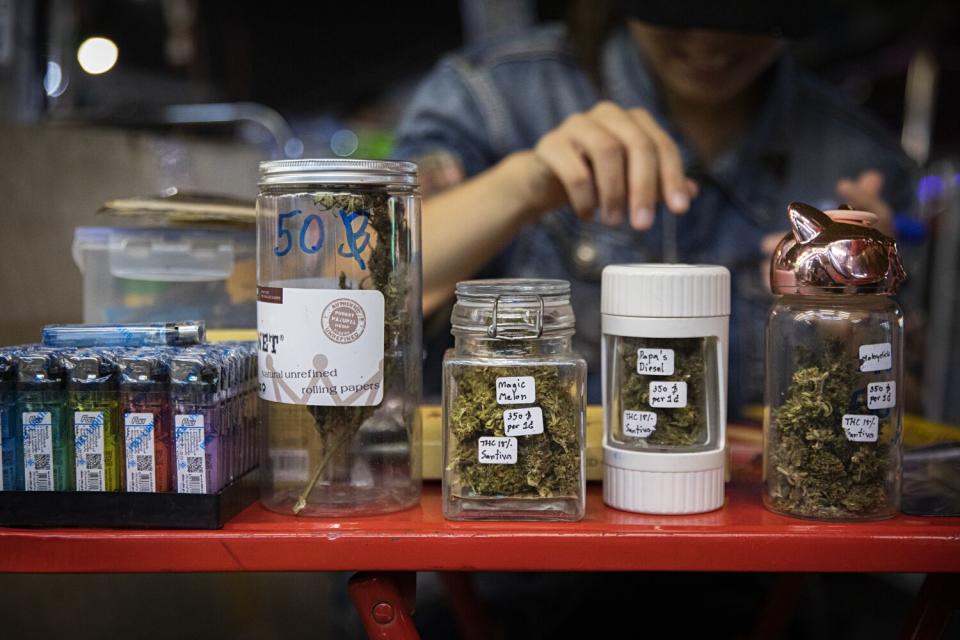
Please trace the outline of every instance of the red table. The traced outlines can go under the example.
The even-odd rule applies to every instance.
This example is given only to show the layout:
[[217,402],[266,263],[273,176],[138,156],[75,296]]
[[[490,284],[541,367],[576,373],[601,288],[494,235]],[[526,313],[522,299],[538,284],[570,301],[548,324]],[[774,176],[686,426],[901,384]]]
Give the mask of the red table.
[[728,485],[726,507],[711,513],[689,516],[656,516],[625,513],[603,506],[599,484],[589,486],[587,516],[581,523],[462,523],[443,520],[439,484],[427,483],[420,507],[384,516],[337,520],[295,518],[268,512],[258,504],[249,507],[220,531],[30,530],[0,528],[0,572],[218,572],[241,571],[360,571],[351,584],[351,594],[372,637],[416,637],[411,617],[413,571],[734,571],[757,572],[923,572],[931,574],[918,604],[910,637],[927,637],[943,625],[958,584],[954,574],[960,573],[960,518],[921,518],[901,515],[891,520],[869,523],[827,524],[778,516],[762,508],[757,484],[741,480]]

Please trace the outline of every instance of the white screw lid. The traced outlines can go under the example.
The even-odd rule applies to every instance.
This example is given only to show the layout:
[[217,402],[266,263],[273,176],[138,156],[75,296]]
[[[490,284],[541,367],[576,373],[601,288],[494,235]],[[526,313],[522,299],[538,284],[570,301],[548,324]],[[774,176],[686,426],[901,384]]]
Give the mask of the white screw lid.
[[713,265],[661,264],[625,264],[605,266],[602,275],[601,311],[605,314],[634,317],[651,317],[670,318],[723,316],[730,314],[730,273],[725,267]]

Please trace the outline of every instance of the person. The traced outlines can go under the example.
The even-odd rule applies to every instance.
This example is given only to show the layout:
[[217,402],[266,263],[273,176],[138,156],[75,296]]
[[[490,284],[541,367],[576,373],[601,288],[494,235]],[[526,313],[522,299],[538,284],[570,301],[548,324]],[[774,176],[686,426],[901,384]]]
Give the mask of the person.
[[[782,37],[766,32],[772,25],[731,24],[723,13],[712,12],[713,22],[676,16],[701,15],[678,2],[625,2],[625,18],[602,31],[592,58],[578,47],[576,33],[563,25],[549,24],[449,55],[439,62],[414,95],[398,127],[396,155],[417,161],[426,198],[423,207],[424,309],[437,315],[435,334],[446,333],[447,305],[457,281],[474,277],[548,277],[569,280],[578,324],[575,346],[589,361],[589,401],[599,402],[600,275],[605,264],[673,261],[724,264],[732,273],[729,406],[734,417],[742,405],[762,400],[763,326],[771,298],[764,279],[769,253],[786,228],[786,206],[795,199],[828,209],[842,202],[877,213],[885,230],[892,233],[892,213],[909,207],[911,167],[893,136],[845,97],[799,69]],[[443,343],[428,333],[427,382],[435,378]]]

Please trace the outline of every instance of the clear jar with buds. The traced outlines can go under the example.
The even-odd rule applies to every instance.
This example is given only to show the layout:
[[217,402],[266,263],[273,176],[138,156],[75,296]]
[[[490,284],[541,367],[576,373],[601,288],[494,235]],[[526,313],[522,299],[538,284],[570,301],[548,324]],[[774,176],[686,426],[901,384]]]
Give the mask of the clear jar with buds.
[[560,280],[506,279],[459,282],[456,288],[457,300],[451,316],[455,347],[446,353],[443,366],[443,412],[444,432],[443,511],[448,519],[541,520],[580,520],[585,510],[585,399],[586,361],[571,350],[575,323],[568,282]]

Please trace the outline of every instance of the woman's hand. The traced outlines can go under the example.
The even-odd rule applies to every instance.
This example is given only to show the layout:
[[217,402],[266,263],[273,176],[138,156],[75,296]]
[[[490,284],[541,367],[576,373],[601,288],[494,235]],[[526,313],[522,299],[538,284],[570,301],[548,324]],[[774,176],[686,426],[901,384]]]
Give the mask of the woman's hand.
[[879,218],[876,228],[885,234],[893,237],[895,232],[892,207],[881,197],[884,181],[881,171],[870,169],[862,172],[855,180],[845,178],[838,181],[836,188],[841,201],[846,203],[855,209],[874,213]]
[[640,109],[626,110],[611,102],[600,102],[588,112],[571,115],[560,126],[544,135],[528,157],[529,183],[536,186],[533,197],[541,199],[533,208],[544,212],[568,201],[581,218],[591,219],[599,207],[602,222],[617,226],[627,219],[637,231],[652,227],[656,203],[661,201],[675,214],[685,213],[698,191],[696,183],[686,177],[677,145],[646,110]]

